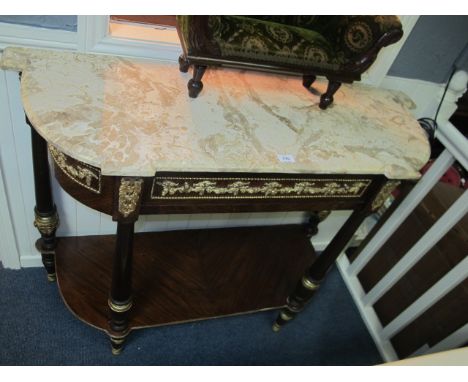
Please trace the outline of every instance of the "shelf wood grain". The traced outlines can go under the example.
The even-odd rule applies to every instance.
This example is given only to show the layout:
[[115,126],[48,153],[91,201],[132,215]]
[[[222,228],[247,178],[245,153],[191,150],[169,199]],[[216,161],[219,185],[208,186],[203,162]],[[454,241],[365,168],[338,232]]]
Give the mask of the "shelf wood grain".
[[[286,225],[282,226],[228,228],[204,230],[190,230],[135,234],[134,241],[133,277],[134,304],[130,314],[130,329],[158,326],[173,323],[179,323],[283,307],[286,303],[286,299],[309,266],[314,262],[315,253],[303,225]],[[111,281],[112,257],[115,244],[115,235],[59,238],[56,253],[57,278],[62,297],[70,310],[84,322],[109,333],[109,310],[107,302]]]

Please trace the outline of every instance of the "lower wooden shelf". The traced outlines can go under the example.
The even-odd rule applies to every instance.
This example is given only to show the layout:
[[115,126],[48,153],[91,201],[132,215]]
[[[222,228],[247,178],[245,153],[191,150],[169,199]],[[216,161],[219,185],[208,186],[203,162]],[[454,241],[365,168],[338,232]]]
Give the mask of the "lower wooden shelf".
[[[312,264],[315,258],[315,253],[303,226],[297,225],[278,226],[139,233],[134,236],[133,283],[134,300],[130,318],[130,328],[134,329],[224,316],[282,307],[304,273],[305,269]],[[111,282],[112,260],[115,248],[115,235],[59,238],[56,250],[56,269],[59,288],[66,305],[78,318],[97,328],[108,332],[109,309],[107,303]]]

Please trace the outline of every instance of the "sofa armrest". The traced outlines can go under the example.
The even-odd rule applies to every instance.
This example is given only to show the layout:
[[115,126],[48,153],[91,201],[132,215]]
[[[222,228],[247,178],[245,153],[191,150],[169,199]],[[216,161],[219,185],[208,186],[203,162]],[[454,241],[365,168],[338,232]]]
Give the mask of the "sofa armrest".
[[380,49],[384,47],[399,41],[403,34],[402,26],[399,20],[396,16],[349,16],[347,21],[342,30],[341,37],[341,47],[348,63],[347,70],[363,73],[375,60]]
[[213,42],[211,30],[209,25],[210,19],[218,16],[194,15],[179,15],[175,17],[177,22],[176,26],[184,53],[189,56],[207,55],[211,55],[215,56],[219,55],[219,47]]
[[403,33],[401,24],[399,20],[396,16],[349,16],[343,28],[342,38],[344,44],[351,52],[358,53],[364,53],[372,48],[376,45],[383,47],[398,41],[401,37]]

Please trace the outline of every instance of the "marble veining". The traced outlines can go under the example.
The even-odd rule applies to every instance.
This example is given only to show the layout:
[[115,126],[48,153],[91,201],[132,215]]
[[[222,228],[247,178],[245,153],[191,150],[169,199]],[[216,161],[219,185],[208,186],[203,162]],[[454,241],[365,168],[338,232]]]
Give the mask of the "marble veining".
[[343,85],[335,96],[334,104],[324,111],[318,108],[320,92],[325,91],[326,81],[318,81],[314,86],[318,93],[312,94],[302,87],[301,80],[295,77],[249,71],[208,69],[203,79],[205,88],[196,100],[188,97],[186,84],[191,75],[180,73],[177,65],[154,61],[38,49],[8,47],[4,50],[0,66],[4,69],[22,71],[21,94],[26,114],[39,133],[60,150],[78,160],[101,168],[102,175],[151,176],[160,171],[255,172],[353,174],[383,174],[392,179],[419,178],[419,169],[429,160],[430,148],[424,132],[408,110],[415,105],[401,92],[378,89],[361,84]]

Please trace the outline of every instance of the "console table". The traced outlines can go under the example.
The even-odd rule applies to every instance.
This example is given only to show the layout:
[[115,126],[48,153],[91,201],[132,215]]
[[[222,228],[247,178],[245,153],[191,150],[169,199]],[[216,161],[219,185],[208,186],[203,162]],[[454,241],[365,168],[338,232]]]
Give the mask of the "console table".
[[[11,47],[3,52],[1,68],[20,72],[22,100],[28,123],[31,127],[36,203],[34,223],[42,236],[36,243],[51,282],[56,279],[65,304],[80,319],[110,335],[114,355],[119,353],[129,332],[134,329],[270,309],[281,309],[272,329],[277,331],[300,311],[316,291],[327,272],[366,216],[378,207],[399,183],[409,184],[419,177],[419,170],[429,158],[429,146],[424,132],[407,111],[413,103],[402,93],[375,89],[362,85],[344,85],[336,95],[341,100],[325,111],[318,109],[320,93],[327,85],[317,81],[314,97],[291,77],[231,70],[209,71],[211,90],[194,100],[187,97],[185,85],[189,76],[179,72],[177,65],[107,56]],[[220,212],[252,212],[256,211],[311,211],[308,224],[277,226],[175,231],[134,234],[134,223],[141,214]],[[117,224],[117,235],[69,237],[55,237],[59,219],[51,192],[49,154],[52,160],[55,176],[63,189],[83,204],[113,217]],[[320,256],[316,256],[310,242],[324,211],[350,209],[354,212]]]

